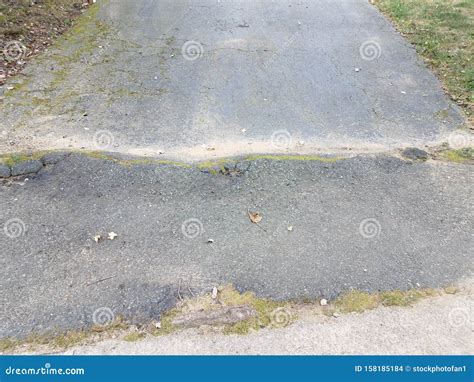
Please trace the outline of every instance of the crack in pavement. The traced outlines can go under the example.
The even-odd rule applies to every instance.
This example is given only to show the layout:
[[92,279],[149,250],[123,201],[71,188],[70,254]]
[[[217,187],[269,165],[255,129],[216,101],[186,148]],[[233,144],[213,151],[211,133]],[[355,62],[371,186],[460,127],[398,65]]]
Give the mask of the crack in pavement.
[[[216,166],[219,177],[208,171],[213,167],[178,167],[168,164],[98,159],[73,153],[68,157],[29,176],[28,182],[1,183],[0,244],[0,297],[3,309],[0,313],[0,337],[56,328],[75,328],[91,325],[92,313],[99,307],[105,307],[133,322],[142,322],[156,317],[174,305],[179,280],[192,278],[192,290],[197,294],[207,292],[215,285],[233,284],[240,290],[254,291],[257,295],[276,299],[333,297],[352,288],[370,291],[445,286],[472,274],[469,250],[472,246],[472,238],[467,227],[473,226],[472,199],[471,165],[429,162],[412,162],[384,156],[360,156],[337,161],[253,159]],[[248,219],[247,210],[262,212],[261,230]],[[117,232],[118,238],[94,243],[93,236],[99,234],[106,237],[108,232]],[[83,288],[85,284],[111,275],[117,277]],[[236,168],[243,172],[237,176],[224,175]],[[19,231],[13,229],[12,220],[20,221]],[[14,318],[10,312],[20,310]]]

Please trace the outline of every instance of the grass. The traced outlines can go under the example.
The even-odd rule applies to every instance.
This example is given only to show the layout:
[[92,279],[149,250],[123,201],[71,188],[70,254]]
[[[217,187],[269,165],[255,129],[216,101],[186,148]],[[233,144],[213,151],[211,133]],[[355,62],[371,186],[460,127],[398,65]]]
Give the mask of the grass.
[[456,102],[463,108],[469,117],[473,116],[474,106],[474,68],[472,60],[474,56],[474,46],[472,42],[474,35],[474,1],[470,0],[375,0],[375,4],[388,16],[403,35],[415,46],[417,51],[429,66],[439,77],[445,89],[452,98]]

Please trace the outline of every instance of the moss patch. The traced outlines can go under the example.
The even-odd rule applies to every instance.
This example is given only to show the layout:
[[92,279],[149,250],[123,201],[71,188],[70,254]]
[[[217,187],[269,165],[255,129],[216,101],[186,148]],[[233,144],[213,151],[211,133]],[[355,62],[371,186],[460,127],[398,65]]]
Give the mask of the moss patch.
[[401,291],[394,291],[384,292],[380,294],[380,301],[382,305],[387,306],[410,306],[421,299],[426,297],[430,297],[435,296],[440,294],[434,290],[430,289],[417,290]]
[[370,294],[366,292],[356,291],[351,291],[337,298],[335,302],[335,307],[343,313],[358,312],[362,312],[370,309],[374,309],[378,306],[379,302],[378,295]]
[[4,338],[6,339],[0,339],[0,352],[5,353],[9,352],[16,348],[20,343],[18,340],[13,339],[9,338]]
[[152,333],[155,336],[159,336],[171,334],[177,330],[177,327],[173,325],[172,320],[182,311],[178,308],[174,308],[164,313],[161,317],[161,327],[162,328],[153,330]]
[[86,329],[61,331],[59,330],[44,334],[33,333],[22,339],[8,338],[0,339],[0,351],[5,353],[13,351],[20,346],[25,346],[32,349],[42,346],[47,346],[52,349],[57,350],[64,350],[71,347],[107,338],[113,333],[126,330],[130,327],[123,317],[118,316],[112,323],[106,326],[99,326],[95,325]]
[[240,159],[223,158],[218,160],[209,160],[198,163],[196,167],[201,170],[205,170],[211,174],[226,173],[225,168],[226,165],[234,165],[240,162],[261,160],[280,161],[315,161],[327,163],[331,163],[346,159],[341,157],[330,157],[310,155],[250,155]]
[[340,157],[331,157],[312,155],[252,155],[247,157],[246,156],[246,160],[252,161],[260,159],[272,160],[277,161],[316,161],[320,162],[331,163],[339,161],[346,158]]
[[135,159],[121,159],[115,156],[101,152],[97,151],[80,151],[80,154],[85,155],[91,158],[103,160],[111,161],[120,165],[126,166],[128,167],[136,165],[149,165],[153,164],[158,165],[167,165],[186,168],[191,168],[193,167],[189,164],[182,162],[167,160],[162,160],[150,158],[150,159],[139,158]]
[[146,337],[146,334],[142,332],[133,332],[124,336],[123,339],[124,340],[128,342],[135,342],[140,340]]
[[12,167],[20,163],[30,160],[39,160],[46,152],[41,151],[43,152],[37,152],[33,154],[27,154],[19,153],[4,155],[0,155],[0,163],[3,163],[10,167]]
[[423,298],[436,296],[440,295],[440,291],[432,289],[411,289],[413,290],[401,291],[399,290],[376,293],[370,293],[359,291],[352,291],[342,295],[337,298],[334,303],[336,310],[342,313],[347,313],[356,312],[360,313],[369,310],[374,309],[381,305],[386,306],[399,306],[403,307],[410,306]]
[[442,158],[443,158],[448,161],[452,162],[459,163],[469,162],[474,160],[474,148],[462,148],[464,149],[454,150],[447,150],[441,153]]
[[247,334],[265,327],[283,327],[289,325],[297,316],[291,312],[289,303],[270,300],[256,297],[254,293],[250,292],[240,293],[230,284],[226,286],[219,288],[217,302],[212,299],[210,295],[206,295],[191,299],[185,300],[176,307],[165,313],[161,318],[161,328],[153,330],[152,334],[157,336],[169,334],[179,329],[171,323],[176,316],[194,311],[211,311],[219,308],[223,306],[237,306],[246,305],[253,308],[256,311],[257,315],[232,325],[228,325],[223,328],[223,334]]
[[256,297],[254,293],[250,292],[246,292],[242,294],[235,290],[232,285],[228,285],[219,292],[219,298],[222,303],[228,306],[247,305],[251,307],[257,312],[257,316],[239,322],[224,329],[224,334],[247,334],[251,331],[255,331],[267,327],[281,327],[286,326],[292,322],[296,317],[292,314],[288,303],[265,299]]
[[444,288],[444,292],[447,294],[455,294],[459,292],[459,289],[457,287],[453,286],[448,286]]

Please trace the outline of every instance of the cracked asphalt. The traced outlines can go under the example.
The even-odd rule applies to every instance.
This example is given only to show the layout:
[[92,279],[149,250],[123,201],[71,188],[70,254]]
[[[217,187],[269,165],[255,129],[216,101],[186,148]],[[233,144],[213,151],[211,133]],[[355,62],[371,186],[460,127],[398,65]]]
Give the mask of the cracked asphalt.
[[[431,159],[425,162],[400,159],[395,148],[434,146],[447,140],[466,120],[458,108],[446,98],[438,81],[416,55],[414,50],[375,8],[365,0],[277,1],[209,1],[122,0],[101,2],[91,9],[73,30],[27,68],[23,75],[11,80],[1,100],[0,154],[57,149],[70,151],[64,159],[41,167],[38,173],[0,180],[0,338],[91,326],[98,310],[139,323],[158,318],[181,297],[208,292],[216,285],[233,283],[239,290],[275,299],[333,297],[352,289],[371,291],[445,286],[472,276],[473,222],[472,163],[458,164]],[[246,156],[248,154],[330,154],[330,157],[284,157]],[[261,212],[264,218],[258,225],[250,222],[248,212]],[[224,170],[202,161],[224,158]],[[115,153],[106,159],[102,152]]]
[[121,0],[103,2],[98,16],[89,16],[90,20],[54,48],[26,72],[17,89],[6,93],[1,129],[6,139],[0,147],[3,152],[48,148],[66,149],[71,148],[102,149],[130,154],[156,156],[163,151],[167,157],[185,160],[265,152],[301,152],[359,150],[363,152],[413,146],[436,145],[445,139],[466,120],[457,107],[446,98],[438,81],[417,56],[414,50],[367,0],[275,1],[183,1]]
[[[157,319],[162,311],[173,306],[179,295],[186,297],[210,291],[214,285],[233,283],[238,289],[277,299],[312,297],[332,298],[352,288],[373,291],[449,285],[472,274],[472,187],[471,166],[436,162],[414,163],[387,156],[354,157],[330,163],[319,161],[294,161],[259,159],[240,163],[237,168],[244,170],[225,175],[211,173],[203,169],[178,167],[171,165],[121,163],[73,154],[57,164],[47,166],[27,180],[5,180],[0,188],[0,217],[4,230],[0,236],[1,260],[0,269],[1,311],[0,332],[2,336],[91,325],[94,310],[104,307],[135,322]],[[262,212],[263,218],[258,227],[249,220],[248,211]],[[23,226],[15,231],[11,219],[20,219]],[[110,231],[119,235],[113,240],[106,239]],[[104,237],[97,244],[92,237],[97,235]]]

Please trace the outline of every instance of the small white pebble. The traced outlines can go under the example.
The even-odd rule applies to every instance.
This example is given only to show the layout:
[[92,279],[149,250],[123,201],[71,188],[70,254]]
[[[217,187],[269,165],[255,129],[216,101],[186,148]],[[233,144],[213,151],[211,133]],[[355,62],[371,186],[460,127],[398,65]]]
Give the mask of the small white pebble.
[[329,302],[325,299],[321,299],[320,301],[320,305],[322,306],[326,306],[328,303]]
[[214,301],[216,299],[218,294],[218,291],[217,287],[214,286],[212,290],[211,297]]

